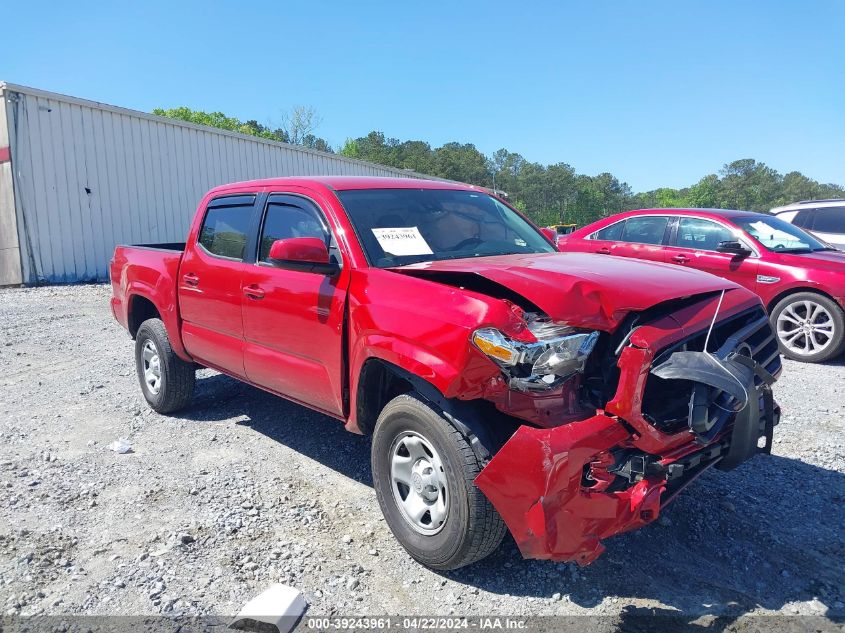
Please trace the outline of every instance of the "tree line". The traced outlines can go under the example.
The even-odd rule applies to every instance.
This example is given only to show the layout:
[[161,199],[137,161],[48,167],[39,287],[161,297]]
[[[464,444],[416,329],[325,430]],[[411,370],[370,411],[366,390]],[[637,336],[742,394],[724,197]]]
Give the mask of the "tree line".
[[289,111],[282,113],[280,122],[274,126],[261,124],[256,120],[242,121],[234,117],[230,117],[220,112],[205,112],[182,107],[169,109],[155,108],[152,114],[254,136],[270,140],[300,145],[313,149],[329,152],[334,152],[326,140],[316,136],[314,132],[322,120],[311,106],[296,106]]
[[[724,165],[718,173],[708,174],[691,186],[679,189],[663,188],[635,194],[629,185],[607,172],[592,176],[577,173],[571,166],[563,162],[547,165],[529,161],[519,154],[502,148],[489,157],[469,143],[450,142],[435,148],[425,141],[388,138],[382,132],[374,131],[365,136],[349,139],[336,151],[344,156],[438,177],[487,187],[505,192],[513,204],[541,225],[572,223],[582,225],[621,211],[639,208],[691,207],[744,209],[764,212],[776,206],[801,200],[845,197],[845,189],[841,185],[820,183],[796,171],[782,174],[755,159],[740,159]],[[312,108],[300,106],[284,114],[279,126],[265,126],[254,120],[243,122],[219,112],[209,113],[182,108],[153,110],[155,114],[330,152],[334,151],[327,142],[313,133],[321,121]]]

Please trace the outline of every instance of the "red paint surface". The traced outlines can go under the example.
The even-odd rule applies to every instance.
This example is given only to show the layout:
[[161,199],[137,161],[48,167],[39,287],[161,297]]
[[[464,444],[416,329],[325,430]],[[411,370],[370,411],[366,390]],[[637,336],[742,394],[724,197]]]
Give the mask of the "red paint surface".
[[[697,269],[728,279],[759,295],[768,310],[785,293],[803,290],[821,291],[831,296],[845,307],[845,251],[826,251],[811,253],[779,253],[767,249],[731,219],[736,215],[748,215],[748,212],[732,211],[716,212],[699,209],[650,209],[621,213],[585,226],[558,240],[559,250],[567,252],[597,253],[610,260],[618,257],[643,259],[662,262],[684,269]],[[743,234],[746,240],[754,245],[759,255],[739,258],[730,254],[672,246],[637,245],[619,241],[591,240],[586,237],[626,217],[649,215],[693,217],[716,221]],[[757,275],[780,279],[775,283],[760,283]]]
[[[360,430],[356,416],[359,377],[365,362],[375,359],[390,363],[425,381],[446,398],[491,400],[500,410],[527,421],[489,463],[476,482],[501,513],[526,556],[588,563],[602,552],[601,539],[642,525],[658,517],[663,480],[645,480],[621,492],[606,492],[607,480],[586,491],[580,484],[583,467],[609,448],[623,445],[658,455],[669,461],[695,448],[689,433],[662,434],[644,420],[639,406],[654,351],[705,328],[713,317],[717,300],[712,295],[638,331],[619,359],[620,377],[617,393],[602,412],[578,410],[574,386],[562,388],[559,393],[534,395],[509,391],[498,366],[469,343],[472,331],[490,325],[519,340],[532,341],[517,305],[453,284],[426,279],[429,275],[472,274],[517,293],[560,322],[612,332],[627,314],[676,298],[727,290],[720,314],[721,319],[760,302],[752,293],[724,280],[692,270],[579,253],[491,257],[420,264],[394,270],[370,268],[334,190],[356,188],[431,188],[470,189],[464,185],[403,179],[337,178],[293,178],[239,183],[213,189],[202,200],[187,237],[185,253],[118,246],[111,267],[114,315],[125,327],[134,301],[143,296],[158,307],[176,353],[342,420],[351,431]],[[343,266],[335,277],[213,257],[196,244],[207,202],[215,196],[238,193],[286,193],[307,197],[321,209],[338,244]]]
[[583,468],[599,454],[625,441],[630,435],[618,421],[604,415],[596,416],[553,429],[537,429],[521,427],[478,476],[475,483],[492,502],[506,523],[524,557],[558,560],[574,560],[583,565],[589,564],[605,550],[600,539],[644,525],[657,518],[660,507],[660,496],[665,484],[664,479],[644,480],[625,491],[612,493],[590,490],[582,486]]
[[548,253],[533,255],[514,255],[428,262],[406,266],[405,270],[446,271],[477,274],[514,291],[531,301],[554,319],[576,326],[611,331],[630,311],[638,311],[677,297],[715,291],[733,287],[722,280],[691,270],[676,269],[645,262],[634,262],[579,253]]
[[329,254],[325,244],[319,238],[311,237],[301,237],[278,240],[272,243],[269,253],[269,259],[317,263],[329,263]]
[[0,147],[0,164],[11,161],[10,146]]

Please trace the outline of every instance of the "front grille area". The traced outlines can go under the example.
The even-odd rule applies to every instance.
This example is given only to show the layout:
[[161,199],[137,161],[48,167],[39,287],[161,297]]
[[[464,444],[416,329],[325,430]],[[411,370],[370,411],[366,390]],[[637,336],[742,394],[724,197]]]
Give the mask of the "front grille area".
[[[781,371],[781,360],[775,334],[762,307],[756,307],[716,323],[710,336],[708,351],[723,359],[734,351],[752,358],[776,377]],[[642,410],[645,419],[659,430],[666,433],[674,433],[689,429],[690,402],[696,383],[690,380],[664,379],[652,374],[648,378],[645,389]],[[742,404],[725,392],[708,387],[711,413],[719,428],[728,422]],[[655,357],[653,368],[659,365],[677,351],[704,351],[704,343],[708,332],[704,330],[689,337],[662,351]],[[758,387],[761,381],[756,377]]]

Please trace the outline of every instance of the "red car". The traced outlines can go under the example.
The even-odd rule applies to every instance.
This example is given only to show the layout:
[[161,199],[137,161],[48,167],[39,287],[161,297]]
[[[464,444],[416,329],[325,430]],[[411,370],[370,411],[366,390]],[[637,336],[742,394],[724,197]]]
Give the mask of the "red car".
[[190,405],[198,364],[332,416],[353,432],[372,435],[373,485],[388,526],[414,558],[436,569],[451,569],[474,562],[495,549],[509,528],[525,557],[592,562],[603,550],[602,539],[651,523],[678,492],[710,466],[728,471],[759,452],[769,452],[779,415],[770,387],[782,369],[777,343],[758,296],[728,281],[696,271],[582,254],[560,254],[543,233],[513,209],[484,190],[465,185],[421,180],[325,177],[263,180],[216,187],[201,200],[185,243],[117,247],[111,264],[112,312],[135,340],[135,361],[142,394],[153,409],[166,414]]
[[801,229],[774,216],[744,211],[713,209],[647,209],[621,213],[595,222],[558,239],[560,251],[595,253],[608,256],[629,257],[702,270],[731,280],[758,294],[762,299],[778,336],[782,352],[792,359],[808,362],[824,361],[839,355],[845,347],[845,253],[820,241]]

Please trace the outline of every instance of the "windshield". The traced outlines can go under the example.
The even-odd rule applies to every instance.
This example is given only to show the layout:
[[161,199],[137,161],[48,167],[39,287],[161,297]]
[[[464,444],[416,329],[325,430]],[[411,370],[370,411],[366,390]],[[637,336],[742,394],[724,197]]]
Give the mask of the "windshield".
[[761,217],[733,217],[734,222],[742,228],[766,248],[775,252],[809,252],[825,250],[832,248],[820,241],[801,229],[776,217]]
[[491,196],[481,192],[452,190],[416,189],[368,189],[341,191],[337,193],[354,227],[371,265],[382,268],[421,262],[495,255],[556,252],[553,246],[532,226],[518,214]]

